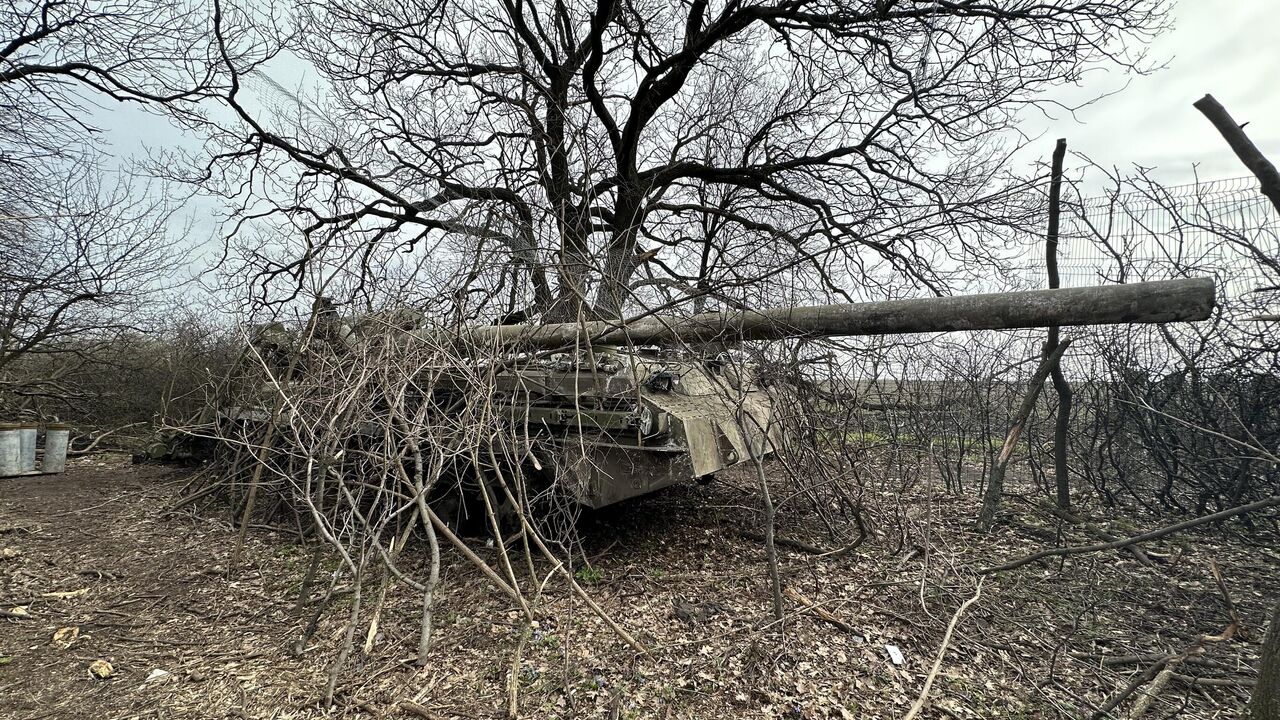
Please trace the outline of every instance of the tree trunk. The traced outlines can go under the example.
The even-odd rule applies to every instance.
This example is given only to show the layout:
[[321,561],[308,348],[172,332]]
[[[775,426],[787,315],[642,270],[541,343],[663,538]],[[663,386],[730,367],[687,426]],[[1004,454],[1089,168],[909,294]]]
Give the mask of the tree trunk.
[[[1072,392],[1059,363],[1052,368],[1052,382],[1059,400],[1058,412],[1055,423],[1054,446],[1055,483],[1058,508],[1070,511],[1070,493],[1068,459],[1069,426],[1072,407]],[[1063,166],[1067,145],[1065,139],[1058,139],[1052,159],[1046,244],[1046,268],[1049,289],[1056,289],[1060,287],[1057,257],[1059,234]],[[1059,344],[1059,326],[1050,326],[1044,356],[1051,354]]]
[[[539,308],[543,313],[543,322],[554,323],[572,322],[580,317],[580,311],[586,302],[587,285],[591,267],[591,260],[588,254],[586,236],[575,217],[560,219],[561,246],[556,270],[557,290],[554,301],[548,308]],[[566,210],[571,216],[573,210]]]
[[1280,600],[1273,605],[1267,632],[1262,647],[1259,675],[1249,707],[1250,717],[1254,720],[1280,720]]
[[595,314],[597,318],[608,321],[621,319],[629,290],[629,280],[635,269],[634,254],[634,239],[625,235],[611,243],[600,278],[600,284],[595,305]]
[[1003,490],[1003,483],[1007,467],[1011,459],[1022,431],[1034,407],[1042,388],[1052,369],[1056,367],[1063,354],[1070,344],[1071,340],[1064,340],[1047,356],[1043,358],[1027,387],[1026,394],[1014,417],[999,455],[993,466],[983,499],[983,504],[975,527],[981,532],[987,532],[993,524]]
[[1280,172],[1257,148],[1223,106],[1210,94],[1192,104],[1211,121],[1243,164],[1253,173],[1260,183],[1262,194],[1271,200],[1272,204],[1280,211]]
[[595,304],[596,318],[609,321],[622,319],[624,308],[630,294],[629,282],[638,265],[636,253],[638,234],[638,229],[644,222],[644,214],[641,209],[643,193],[637,191],[632,184],[628,189],[621,191],[614,208],[614,218],[615,228],[607,249],[604,266],[601,270],[600,283]]

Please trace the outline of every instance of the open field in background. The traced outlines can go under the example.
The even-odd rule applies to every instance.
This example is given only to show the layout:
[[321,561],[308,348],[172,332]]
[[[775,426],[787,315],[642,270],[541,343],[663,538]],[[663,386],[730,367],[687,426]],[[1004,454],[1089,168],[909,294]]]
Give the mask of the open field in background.
[[[556,578],[547,583],[536,605],[537,626],[528,630],[513,607],[455,552],[445,552],[435,638],[426,668],[413,667],[421,598],[393,583],[375,631],[363,618],[352,661],[343,674],[335,708],[324,710],[318,701],[345,619],[344,600],[323,617],[310,645],[298,656],[291,651],[311,613],[292,604],[311,552],[277,529],[254,527],[237,573],[226,566],[236,534],[226,516],[164,515],[190,471],[131,465],[123,455],[99,455],[73,460],[65,477],[0,480],[0,693],[3,718],[502,718],[514,692],[522,718],[902,718],[921,690],[951,616],[977,589],[977,569],[1050,546],[1093,542],[1036,507],[1037,492],[1012,479],[1002,521],[987,538],[970,532],[977,500],[946,495],[925,476],[909,484],[891,467],[866,497],[874,536],[849,554],[819,557],[780,546],[787,605],[784,622],[771,622],[765,556],[760,544],[739,534],[758,507],[749,480],[728,475],[707,486],[685,485],[584,517],[576,573],[594,600],[646,646],[648,657],[629,649]],[[1085,718],[1162,654],[1182,651],[1200,635],[1221,633],[1230,620],[1209,565],[1217,562],[1244,631],[1185,662],[1156,699],[1148,718],[1235,718],[1243,711],[1268,605],[1280,592],[1280,543],[1273,520],[1248,530],[1238,522],[1206,527],[1143,546],[1157,564],[1145,568],[1124,552],[1088,554],[987,577],[980,596],[959,621],[922,718]],[[1083,504],[1077,511],[1120,536],[1165,523],[1145,517],[1103,514]],[[789,539],[818,544],[811,521],[785,502],[779,508],[779,533]],[[88,667],[98,659],[113,665],[109,679],[92,679]],[[65,649],[53,642],[61,628],[78,628],[78,637]],[[901,650],[903,664],[894,664],[887,644]]]

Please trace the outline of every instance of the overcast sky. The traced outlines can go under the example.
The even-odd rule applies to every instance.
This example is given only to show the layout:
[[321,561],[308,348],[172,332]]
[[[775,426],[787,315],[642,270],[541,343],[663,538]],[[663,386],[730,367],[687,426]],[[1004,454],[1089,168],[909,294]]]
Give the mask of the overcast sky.
[[1028,118],[1023,130],[1032,136],[1042,131],[1043,156],[1049,156],[1055,138],[1066,137],[1071,150],[1085,153],[1103,166],[1128,166],[1135,163],[1160,168],[1160,177],[1165,183],[1191,182],[1193,164],[1199,164],[1200,179],[1216,179],[1249,174],[1205,117],[1191,106],[1206,93],[1212,93],[1240,123],[1249,123],[1245,130],[1265,155],[1280,161],[1280,3],[1275,0],[1180,0],[1173,10],[1174,28],[1155,42],[1151,57],[1167,62],[1166,68],[1148,76],[1128,78],[1095,74],[1084,87],[1062,96],[1079,100],[1125,88],[1076,113],[1075,118],[1064,112],[1054,119]]

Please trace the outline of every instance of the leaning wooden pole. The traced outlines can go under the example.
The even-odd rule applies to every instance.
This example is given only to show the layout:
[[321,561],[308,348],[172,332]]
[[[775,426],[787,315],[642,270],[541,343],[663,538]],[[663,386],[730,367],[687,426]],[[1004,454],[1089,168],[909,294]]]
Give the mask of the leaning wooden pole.
[[1258,677],[1249,706],[1252,720],[1280,720],[1280,601],[1274,601],[1270,619],[1260,652],[1261,658]]
[[[1193,105],[1211,121],[1238,157],[1259,181],[1261,191],[1280,213],[1280,173],[1272,162],[1257,148],[1227,111],[1212,95],[1207,94]],[[1261,651],[1262,658],[1258,679],[1249,706],[1250,717],[1254,720],[1280,720],[1280,601],[1274,603],[1269,624]],[[1274,320],[1278,317],[1264,315],[1252,319],[1256,320]]]
[[649,316],[630,321],[488,326],[445,332],[458,342],[483,346],[522,346],[530,348],[559,348],[587,342],[618,345],[644,345],[739,340],[769,340],[799,337],[851,336],[1064,326],[1195,321],[1208,318],[1214,306],[1215,285],[1210,277],[1104,286],[1030,291],[759,310],[702,313],[684,317]]
[[1243,130],[1242,126],[1235,121],[1222,104],[1217,101],[1210,93],[1203,97],[1192,105],[1208,118],[1244,165],[1250,170],[1259,181],[1261,191],[1280,212],[1280,173],[1275,166],[1254,144]]

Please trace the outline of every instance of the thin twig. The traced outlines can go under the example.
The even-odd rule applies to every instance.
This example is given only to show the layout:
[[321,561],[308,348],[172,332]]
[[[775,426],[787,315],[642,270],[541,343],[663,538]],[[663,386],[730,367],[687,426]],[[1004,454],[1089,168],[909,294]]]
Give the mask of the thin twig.
[[1124,548],[1134,544],[1156,539],[1205,524],[1280,505],[1280,494],[1251,503],[1161,528],[1128,538],[1111,542],[1088,545],[1048,549],[1014,561],[981,569],[978,573],[984,575],[1015,569],[1048,557],[1068,556]]
[[940,670],[953,633],[963,613],[971,606],[980,599],[983,585],[985,578],[980,578],[974,595],[961,604],[950,620],[943,638],[936,658],[917,699],[903,720],[913,720],[923,708],[926,702],[932,686]]

